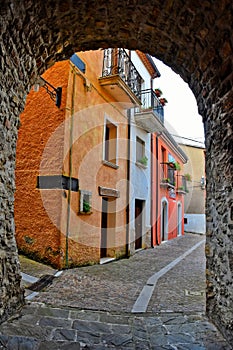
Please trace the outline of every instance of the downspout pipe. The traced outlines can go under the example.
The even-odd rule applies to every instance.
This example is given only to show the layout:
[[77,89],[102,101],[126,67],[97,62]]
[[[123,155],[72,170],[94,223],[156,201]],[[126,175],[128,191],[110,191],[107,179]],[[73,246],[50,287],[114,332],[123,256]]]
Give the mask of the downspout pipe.
[[126,257],[128,257],[129,259],[130,253],[129,241],[130,231],[130,185],[130,160],[131,144],[130,140],[131,136],[131,110],[127,110],[127,115],[128,127],[127,134],[128,132],[127,139],[127,194],[126,198],[127,202],[126,211]]
[[159,185],[159,180],[158,173],[159,175],[158,154],[158,139],[159,135],[156,135],[156,219],[155,217],[156,221],[155,231],[156,237],[156,245],[158,245],[159,244],[158,239],[158,201],[159,195],[158,197]]
[[154,183],[154,157],[153,148],[154,134],[151,134],[151,169],[151,182],[150,180],[151,186],[151,190],[150,188],[151,196],[150,216],[151,224],[151,245],[152,249],[154,245],[153,242],[153,231],[154,219],[153,215],[154,209],[154,199],[153,195]]
[[[151,228],[151,245],[153,248],[153,225],[155,228],[155,244],[157,245],[159,244],[158,235],[159,230],[158,229],[158,210],[159,204],[158,206],[159,194],[159,164],[158,153],[159,155],[158,146],[158,139],[162,132],[159,132],[161,133],[151,135],[151,153],[152,157],[151,174],[151,182],[152,186],[151,191],[151,220],[154,218],[155,222],[152,221]],[[154,196],[153,189],[155,185],[156,186],[156,190],[155,199],[154,201]],[[154,150],[153,146],[155,141],[155,158],[154,155]],[[153,216],[154,207],[155,205],[155,219]],[[155,163],[155,180],[154,177],[154,161]]]
[[75,70],[73,67],[72,71],[73,77],[72,87],[71,104],[71,114],[69,126],[69,166],[68,172],[69,182],[68,190],[67,203],[67,215],[66,228],[65,259],[65,268],[69,268],[69,237],[70,223],[71,203],[71,199],[72,179],[72,157],[73,137],[74,116],[74,107],[75,95],[75,91],[76,77]]

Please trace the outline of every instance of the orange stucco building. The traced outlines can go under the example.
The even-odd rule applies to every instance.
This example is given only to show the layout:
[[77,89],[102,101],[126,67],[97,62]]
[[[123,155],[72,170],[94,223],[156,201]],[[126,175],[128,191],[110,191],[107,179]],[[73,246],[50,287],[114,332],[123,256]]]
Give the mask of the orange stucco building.
[[[102,259],[118,258],[127,254],[126,204],[127,198],[127,134],[128,130],[126,109],[138,104],[139,100],[127,85],[103,75],[104,50],[82,52],[72,56],[71,60],[57,63],[44,74],[42,79],[38,80],[40,87],[38,92],[32,90],[27,97],[26,107],[22,115],[17,150],[15,209],[16,237],[19,251],[36,259],[60,268],[97,263]],[[62,87],[61,107],[58,109],[47,92],[53,88]]]

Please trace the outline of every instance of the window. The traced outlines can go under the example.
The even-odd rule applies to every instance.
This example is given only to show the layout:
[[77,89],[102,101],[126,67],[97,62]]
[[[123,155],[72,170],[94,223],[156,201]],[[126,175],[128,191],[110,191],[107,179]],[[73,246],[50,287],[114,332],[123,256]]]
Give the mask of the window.
[[138,137],[136,137],[136,162],[137,162],[145,166],[147,166],[148,159],[145,155],[145,142],[141,139]]
[[161,148],[161,157],[162,161],[161,165],[162,169],[162,178],[166,178],[165,168],[166,158],[166,150],[162,145]]
[[84,190],[80,190],[80,213],[91,213],[91,203],[92,193],[89,191]]
[[116,165],[117,161],[117,126],[113,124],[109,121],[107,120],[105,125],[105,129],[104,152],[104,160],[108,163]]

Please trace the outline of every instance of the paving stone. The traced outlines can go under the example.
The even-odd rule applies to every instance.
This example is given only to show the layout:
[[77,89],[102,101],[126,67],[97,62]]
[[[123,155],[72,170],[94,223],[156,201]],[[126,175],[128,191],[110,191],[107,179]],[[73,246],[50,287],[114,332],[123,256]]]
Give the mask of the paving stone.
[[45,342],[41,342],[39,346],[38,350],[78,350],[81,348],[79,342],[68,342],[70,343],[64,342],[46,341]]
[[193,343],[191,344],[185,343],[187,344],[180,344],[176,345],[177,350],[206,350],[206,347],[197,343]]
[[117,334],[111,334],[107,335],[103,334],[101,338],[102,342],[106,342],[106,344],[115,346],[116,347],[122,347],[126,345],[132,344],[133,342],[132,335],[122,334],[123,335]]
[[[87,310],[80,310],[76,311],[72,310],[70,313],[69,317],[72,319],[78,319],[90,321],[97,321],[101,320],[102,322],[101,318],[102,314],[95,311],[96,312],[94,312]],[[104,319],[103,322],[105,322]]]
[[173,333],[166,336],[168,339],[169,344],[174,344],[174,345],[178,344],[191,343],[191,344],[195,342],[195,339],[189,334],[177,333]]
[[150,349],[150,345],[149,341],[141,341],[137,340],[136,342],[135,340],[135,349],[138,350],[146,350]]
[[15,336],[11,337],[7,337],[1,341],[1,335],[0,337],[0,343],[3,349],[12,350],[37,350],[39,345],[38,341],[32,338],[22,337]]
[[89,332],[94,334],[107,333],[111,333],[111,326],[112,325],[99,322],[92,322],[81,320],[74,320],[73,324],[73,328],[81,332]]
[[59,340],[74,341],[76,336],[76,332],[75,330],[67,329],[57,329],[53,331],[52,340]]
[[100,314],[100,321],[102,322],[114,324],[128,324],[130,317],[129,316],[121,315],[114,315],[103,313],[104,314]]
[[112,324],[111,329],[114,334],[127,334],[131,333],[131,327],[127,325],[119,324],[121,325]]
[[162,325],[156,325],[152,326],[148,326],[147,328],[148,334],[165,334],[169,333],[167,331],[167,327],[166,327]]
[[162,325],[162,323],[161,318],[157,317],[146,317],[144,318],[144,322],[147,326]]
[[101,339],[100,335],[84,332],[79,332],[78,331],[76,340],[83,343],[87,345],[92,345],[97,344],[101,345]]
[[160,346],[169,345],[168,337],[167,335],[157,334],[150,334],[149,338],[150,340],[150,344],[153,346]]
[[161,349],[168,350],[177,350],[176,347],[175,347],[171,345],[151,345],[150,349],[155,350],[163,350]]
[[53,308],[45,307],[41,307],[39,308],[38,309],[37,314],[43,316],[53,317],[64,318],[64,319],[69,317],[69,310],[65,310],[60,308]]
[[188,323],[184,324],[178,324],[166,325],[166,328],[169,333],[188,333],[193,334],[191,333],[196,333],[197,329],[197,325],[194,323]]
[[224,342],[209,342],[205,344],[205,343],[204,341],[205,348],[209,350],[230,350],[233,348],[228,344],[227,344]]
[[133,327],[132,333],[135,339],[140,340],[146,340],[148,337],[147,331],[143,329],[137,328],[135,328]]
[[15,323],[14,323],[6,325],[6,324],[1,326],[1,332],[7,335],[12,336],[16,335],[19,336],[26,337],[30,337],[38,339],[46,339],[50,336],[51,332],[51,328],[42,327],[38,326],[33,326],[23,324],[19,322]]
[[162,323],[166,325],[177,324],[183,324],[187,323],[187,318],[184,316],[182,316],[178,314],[174,314],[170,315],[162,316],[161,319]]
[[70,330],[71,326],[71,321],[69,320],[57,318],[47,317],[42,317],[39,322],[40,327],[41,326],[48,327],[53,327],[69,328]]

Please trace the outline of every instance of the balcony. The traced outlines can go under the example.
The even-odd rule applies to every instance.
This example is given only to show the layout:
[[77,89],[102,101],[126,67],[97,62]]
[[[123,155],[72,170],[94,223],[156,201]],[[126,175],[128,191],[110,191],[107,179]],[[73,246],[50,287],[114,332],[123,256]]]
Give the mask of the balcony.
[[140,101],[141,91],[141,87],[142,79],[140,75],[130,59],[130,58],[126,51],[122,48],[116,49],[109,48],[104,50],[104,54],[102,75],[99,79],[99,84],[105,88],[114,98],[117,102],[121,103],[122,107],[126,109],[141,105],[141,99]]
[[187,182],[185,176],[181,175],[177,175],[176,193],[177,192],[179,194],[184,194],[188,193],[187,184]]
[[175,179],[175,168],[170,164],[172,163],[160,163],[161,170],[160,175],[160,186],[163,187],[168,187],[175,188],[176,184]]
[[135,121],[137,125],[141,127],[148,132],[152,133],[158,131],[163,131],[164,127],[164,110],[163,106],[160,102],[155,93],[152,89],[148,89],[146,90],[142,90],[141,93],[141,101],[142,103],[140,107],[135,108]]

